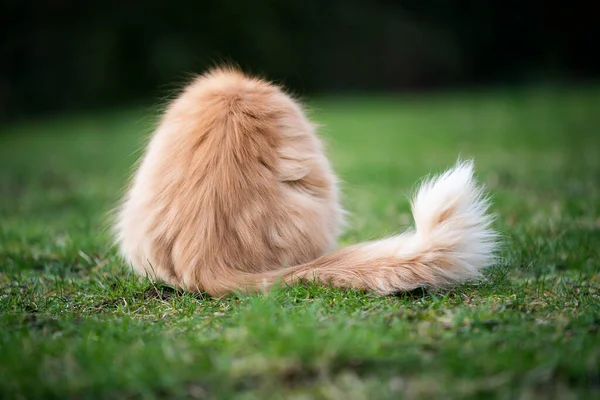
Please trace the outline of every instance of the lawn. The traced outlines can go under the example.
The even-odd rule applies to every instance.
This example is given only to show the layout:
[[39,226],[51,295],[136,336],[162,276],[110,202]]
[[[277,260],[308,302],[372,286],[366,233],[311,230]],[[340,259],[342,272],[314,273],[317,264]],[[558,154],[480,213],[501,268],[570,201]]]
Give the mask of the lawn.
[[155,108],[145,107],[34,120],[2,127],[0,134],[0,398],[28,399],[205,398],[385,399],[390,398],[591,398],[600,394],[600,87],[551,87],[403,96],[317,98],[310,101],[312,115],[320,123],[334,167],[343,180],[344,203],[351,213],[350,225],[340,242],[348,244],[393,233],[411,224],[408,197],[421,177],[448,168],[458,157],[475,159],[478,177],[493,195],[496,226],[504,240],[495,265],[485,271],[487,279],[446,292],[418,291],[397,296],[379,298],[357,292],[307,286],[287,287],[266,295],[217,299],[181,292],[134,277],[117,256],[107,229],[107,215],[121,194],[128,172],[155,120]]

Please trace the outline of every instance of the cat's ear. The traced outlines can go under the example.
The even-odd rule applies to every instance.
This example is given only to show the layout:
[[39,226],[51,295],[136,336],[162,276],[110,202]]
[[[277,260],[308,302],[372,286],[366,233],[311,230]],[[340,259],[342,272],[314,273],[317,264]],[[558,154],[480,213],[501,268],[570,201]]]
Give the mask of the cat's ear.
[[278,177],[279,181],[284,182],[297,181],[305,177],[310,173],[313,157],[306,153],[290,147],[284,147],[279,149],[278,150],[279,162],[277,167]]

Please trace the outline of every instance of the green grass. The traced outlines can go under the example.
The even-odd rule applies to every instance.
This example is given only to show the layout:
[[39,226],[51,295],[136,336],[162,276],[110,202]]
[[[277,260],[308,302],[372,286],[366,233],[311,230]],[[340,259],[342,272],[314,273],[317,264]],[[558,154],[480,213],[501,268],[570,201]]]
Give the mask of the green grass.
[[348,399],[421,398],[588,398],[600,395],[600,88],[592,87],[445,94],[415,97],[331,98],[312,101],[312,115],[320,122],[334,166],[344,181],[344,203],[351,212],[350,227],[342,238],[343,245],[392,233],[411,223],[407,196],[424,175],[450,167],[458,157],[475,159],[479,177],[493,194],[496,226],[505,240],[496,265],[486,271],[487,280],[445,292],[420,291],[384,299],[351,291],[301,286],[282,289],[265,296],[213,299],[177,291],[132,276],[117,257],[105,227],[106,215],[120,195],[130,167],[154,120],[149,110],[125,110],[29,122],[2,128],[0,141],[0,398],[246,398]]

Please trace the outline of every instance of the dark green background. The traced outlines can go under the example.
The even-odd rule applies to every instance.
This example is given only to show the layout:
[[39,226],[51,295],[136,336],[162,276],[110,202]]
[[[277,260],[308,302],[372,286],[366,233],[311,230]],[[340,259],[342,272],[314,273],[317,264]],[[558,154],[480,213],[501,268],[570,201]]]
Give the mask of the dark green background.
[[600,62],[592,60],[596,52],[594,42],[600,35],[594,1],[462,1],[422,0],[388,1],[348,0],[159,1],[3,0],[0,10],[0,120],[13,119],[27,114],[128,103],[142,99],[147,102],[160,100],[189,79],[190,75],[223,60],[234,61],[249,70],[283,82],[300,94],[312,94],[316,92],[411,91],[486,84],[586,80],[596,77],[600,69]]

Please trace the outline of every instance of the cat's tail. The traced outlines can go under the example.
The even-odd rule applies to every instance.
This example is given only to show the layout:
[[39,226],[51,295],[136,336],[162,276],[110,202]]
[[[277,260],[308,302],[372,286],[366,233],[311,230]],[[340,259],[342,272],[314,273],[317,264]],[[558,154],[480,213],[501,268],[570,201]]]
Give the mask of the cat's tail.
[[478,277],[480,268],[490,265],[496,245],[497,235],[491,227],[492,218],[487,212],[489,203],[481,188],[476,185],[473,176],[473,162],[457,162],[455,167],[438,176],[423,182],[412,201],[412,210],[416,228],[392,237],[372,242],[367,242],[336,250],[305,264],[262,273],[244,273],[230,271],[231,275],[218,277],[208,291],[217,294],[238,290],[253,291],[269,288],[277,283],[292,284],[299,282],[314,281],[318,283],[338,287],[359,289],[383,295],[412,290],[419,287],[444,288]]

